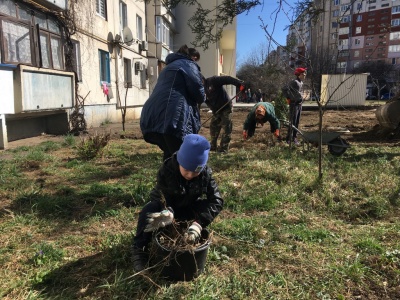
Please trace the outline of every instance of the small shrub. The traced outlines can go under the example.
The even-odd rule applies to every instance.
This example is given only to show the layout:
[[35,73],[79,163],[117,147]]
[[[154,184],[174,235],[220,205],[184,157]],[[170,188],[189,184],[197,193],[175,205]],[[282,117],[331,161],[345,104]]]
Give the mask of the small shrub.
[[99,155],[107,145],[110,139],[110,134],[98,134],[97,131],[94,135],[90,135],[86,137],[82,137],[80,141],[76,147],[78,154],[78,155],[81,159],[88,160],[92,159]]

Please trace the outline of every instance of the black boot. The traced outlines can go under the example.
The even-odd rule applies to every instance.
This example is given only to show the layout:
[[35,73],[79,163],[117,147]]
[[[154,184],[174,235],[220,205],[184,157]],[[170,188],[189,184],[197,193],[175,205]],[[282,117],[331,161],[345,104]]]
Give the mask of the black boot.
[[146,249],[142,249],[135,246],[133,246],[132,249],[132,254],[133,268],[136,273],[139,272],[143,271],[147,266],[149,258],[149,255]]

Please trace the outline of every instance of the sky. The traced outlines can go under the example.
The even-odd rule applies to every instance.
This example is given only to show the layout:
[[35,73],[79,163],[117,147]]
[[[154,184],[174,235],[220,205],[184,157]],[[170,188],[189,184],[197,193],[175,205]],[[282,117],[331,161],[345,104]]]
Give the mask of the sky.
[[[276,15],[275,11],[278,7],[277,1],[266,0],[264,2],[264,6],[258,6],[254,9],[250,10],[249,14],[243,13],[237,17],[237,45],[236,43],[237,51],[236,50],[237,58],[237,66],[240,66],[252,52],[256,51],[262,44],[267,45],[268,42],[265,31],[261,27],[262,23],[258,16],[261,17],[268,30],[272,32],[273,27],[275,23],[275,29],[273,37],[279,44],[284,45],[286,44],[286,40],[287,30],[285,29],[290,23],[289,19],[283,12],[279,13],[276,23],[275,20]],[[294,0],[289,0],[288,3],[294,3]],[[272,44],[273,48],[276,49],[276,44]],[[285,9],[288,10],[287,6]]]

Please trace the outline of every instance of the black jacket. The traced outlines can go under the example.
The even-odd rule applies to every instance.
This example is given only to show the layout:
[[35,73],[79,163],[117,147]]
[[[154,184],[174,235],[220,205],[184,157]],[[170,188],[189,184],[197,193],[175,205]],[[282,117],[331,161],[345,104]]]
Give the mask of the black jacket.
[[221,197],[218,187],[212,176],[212,171],[207,165],[198,176],[189,181],[182,177],[179,170],[179,163],[177,162],[176,153],[164,162],[157,175],[157,184],[150,194],[150,201],[162,201],[160,190],[165,198],[167,208],[170,207],[174,210],[174,217],[178,220],[187,220],[194,219],[203,227],[208,226],[220,212],[222,210],[224,201]]
[[230,84],[234,85],[239,88],[242,83],[241,80],[234,78],[230,76],[215,76],[205,79],[204,85],[206,96],[206,102],[207,106],[211,109],[213,113],[217,112],[219,109],[225,105],[224,109],[232,109],[232,102],[228,95],[223,86]]

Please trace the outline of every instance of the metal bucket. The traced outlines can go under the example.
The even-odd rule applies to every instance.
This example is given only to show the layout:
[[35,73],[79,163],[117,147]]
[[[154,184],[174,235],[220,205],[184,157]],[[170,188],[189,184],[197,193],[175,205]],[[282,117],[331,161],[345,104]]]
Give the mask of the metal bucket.
[[202,234],[201,240],[205,240],[205,242],[193,250],[176,251],[165,248],[164,246],[160,244],[159,239],[162,232],[158,232],[155,236],[154,243],[156,250],[156,263],[160,265],[161,276],[169,280],[178,281],[189,281],[199,276],[204,271],[209,247],[211,243],[209,230],[203,229],[201,234]]
[[395,129],[400,125],[400,100],[396,100],[387,103],[377,108],[375,113],[378,121],[381,126],[386,128]]

